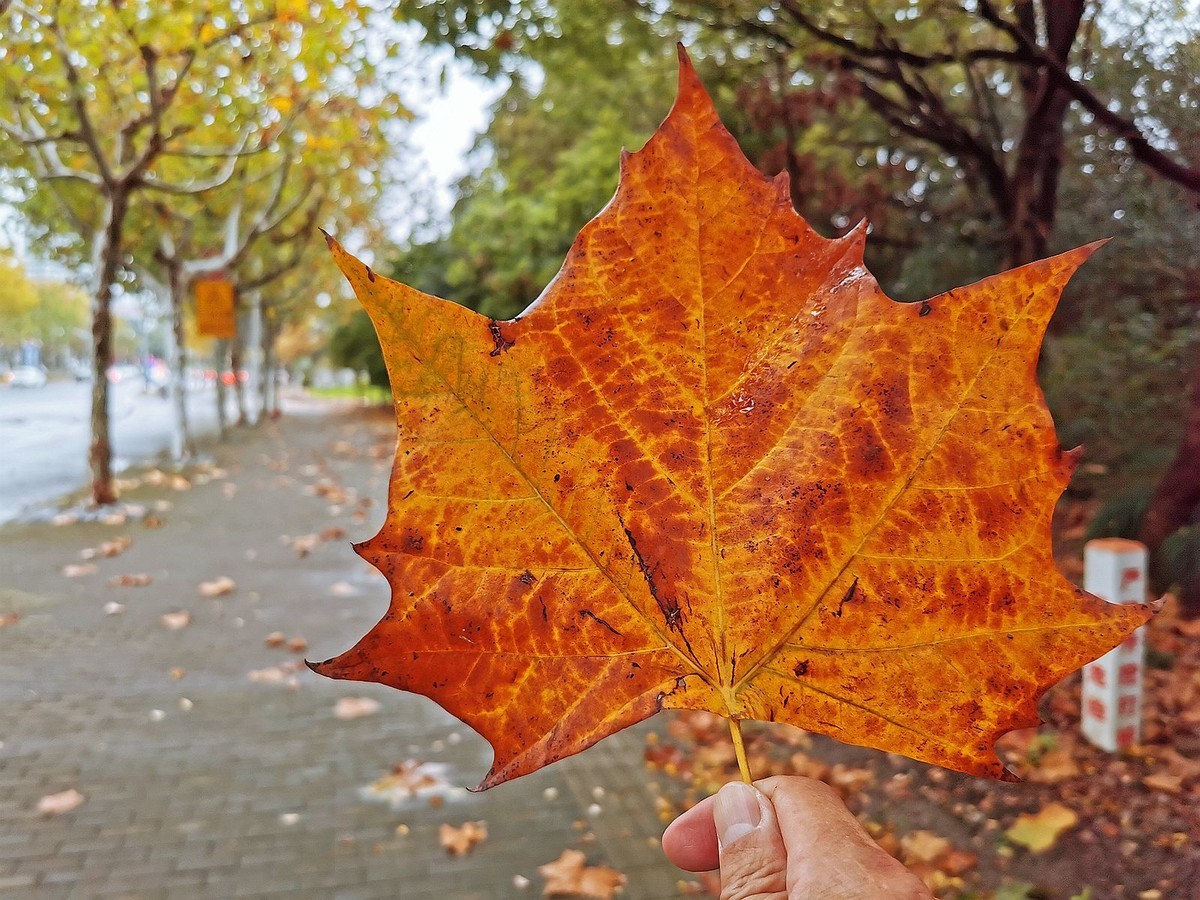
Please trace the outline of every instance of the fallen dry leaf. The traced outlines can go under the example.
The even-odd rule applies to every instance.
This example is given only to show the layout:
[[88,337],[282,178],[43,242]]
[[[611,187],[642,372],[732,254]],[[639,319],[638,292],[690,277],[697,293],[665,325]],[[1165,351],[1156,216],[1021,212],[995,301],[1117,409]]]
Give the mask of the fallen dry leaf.
[[63,567],[62,574],[69,578],[76,578],[88,576],[96,573],[98,567],[93,563],[86,563],[82,564],[68,564]]
[[268,634],[264,640],[265,645],[272,648],[285,646],[287,640],[286,636],[281,632],[276,631]]
[[731,718],[782,722],[977,775],[1011,778],[992,748],[999,734],[1037,723],[1037,701],[1051,684],[1114,646],[1151,614],[1145,607],[1112,605],[1079,591],[1055,570],[1050,543],[1050,515],[1078,460],[1060,448],[1035,375],[1041,337],[1068,279],[1096,247],[1083,247],[914,304],[887,298],[863,264],[865,226],[832,241],[818,236],[793,212],[786,178],[765,180],[740,153],[687,60],[681,59],[679,97],[664,123],[641,151],[623,156],[617,195],[580,233],[558,277],[520,317],[503,323],[383,278],[329,239],[332,254],[375,324],[395,391],[398,438],[386,524],[357,548],[393,585],[391,610],[353,649],[313,668],[331,677],[376,681],[429,696],[485,736],[495,751],[484,789],[530,772],[668,707],[706,710]]
[[380,708],[379,702],[371,698],[357,697],[342,697],[336,703],[333,711],[335,717],[342,720],[351,720],[375,714]]
[[722,892],[719,871],[717,872],[709,872],[697,873],[697,878],[693,880],[679,880],[676,884],[676,890],[682,896],[709,895],[716,897]]
[[314,534],[309,534],[293,538],[285,535],[281,537],[281,541],[292,548],[299,558],[306,557],[315,547],[321,543],[320,535]]
[[1009,841],[1024,847],[1035,853],[1041,853],[1053,847],[1060,836],[1075,826],[1078,821],[1078,816],[1073,810],[1057,802],[1051,802],[1036,813],[1024,813],[1018,816],[1013,825],[1004,832]]
[[226,595],[232,593],[236,588],[236,584],[233,579],[227,576],[221,576],[213,580],[202,582],[198,587],[198,591],[201,596],[208,597],[216,597]]
[[115,601],[110,601],[105,603],[102,609],[105,615],[110,616],[119,615],[125,612],[127,607],[125,605]]
[[469,821],[457,827],[444,823],[440,825],[438,834],[439,844],[450,855],[463,856],[469,853],[479,844],[488,838],[486,821]]
[[248,678],[251,682],[271,684],[284,684],[292,688],[298,686],[296,675],[301,665],[298,661],[294,661],[275,666],[266,667],[261,669],[251,670],[248,674]]
[[1181,776],[1167,773],[1152,773],[1142,777],[1142,783],[1152,790],[1170,794],[1182,794],[1184,780]]
[[3,628],[15,625],[22,619],[19,613],[11,612],[9,613],[0,614],[0,628]]
[[308,647],[308,643],[306,639],[300,636],[295,636],[287,641],[287,646],[290,651],[297,653],[302,653],[306,651]]
[[886,851],[895,855],[934,892],[939,897],[948,889],[962,887],[961,877],[977,865],[978,860],[975,854],[955,849],[948,839],[927,830],[919,830],[903,835],[897,844],[891,834],[876,835],[876,840]]
[[43,815],[58,815],[73,810],[82,804],[86,799],[85,795],[74,789],[69,789],[64,791],[44,796],[39,799],[36,810]]
[[1188,781],[1192,779],[1200,779],[1200,758],[1193,758],[1185,757],[1173,748],[1168,747],[1158,751],[1158,755],[1163,759],[1170,774],[1178,776],[1182,781]]
[[904,835],[900,840],[901,858],[907,866],[917,862],[930,863],[949,852],[952,848],[949,840],[930,831],[924,830],[918,830]]
[[855,796],[862,793],[874,783],[875,773],[869,769],[849,766],[842,763],[837,763],[830,770],[827,777],[828,782],[834,787],[845,797]]
[[542,892],[544,897],[569,896],[578,896],[608,900],[628,882],[626,876],[612,868],[601,866],[587,866],[584,852],[568,848],[555,860],[539,867],[538,871],[547,880]]
[[407,760],[394,766],[391,772],[368,785],[362,791],[364,798],[372,800],[382,800],[398,807],[408,800],[420,796],[427,796],[446,790],[450,787],[445,778],[444,766],[434,763],[419,762],[415,760]]
[[110,558],[120,555],[132,546],[133,540],[128,536],[122,536],[101,543],[99,546],[82,550],[80,554],[81,558],[88,560],[99,558]]
[[1183,636],[1192,639],[1196,639],[1200,640],[1200,618],[1190,620],[1184,619],[1178,619],[1174,624],[1174,628]]
[[1079,766],[1069,750],[1056,748],[1045,752],[1040,757],[1036,765],[1029,772],[1027,776],[1029,781],[1041,783],[1054,783],[1077,776],[1081,771]]
[[192,614],[188,611],[176,611],[162,615],[160,621],[163,627],[169,630],[179,630],[184,628],[191,624],[192,620]]
[[107,583],[109,587],[136,587],[147,586],[151,584],[153,580],[152,576],[146,573],[122,574],[109,579]]

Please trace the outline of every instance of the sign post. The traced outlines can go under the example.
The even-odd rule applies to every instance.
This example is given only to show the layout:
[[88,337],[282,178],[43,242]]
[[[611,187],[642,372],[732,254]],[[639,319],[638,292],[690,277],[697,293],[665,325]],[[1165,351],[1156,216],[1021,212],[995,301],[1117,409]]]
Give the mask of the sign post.
[[[1091,743],[1110,752],[1127,749],[1141,740],[1145,630],[1144,625],[1106,655],[1084,667],[1081,700],[1082,732]],[[1085,547],[1085,590],[1107,601],[1120,604],[1145,602],[1147,587],[1147,548],[1139,542],[1117,538],[1091,540]]]
[[210,277],[196,281],[194,285],[196,304],[197,331],[201,335],[222,339],[232,339],[237,335],[236,290],[232,281],[223,277]]

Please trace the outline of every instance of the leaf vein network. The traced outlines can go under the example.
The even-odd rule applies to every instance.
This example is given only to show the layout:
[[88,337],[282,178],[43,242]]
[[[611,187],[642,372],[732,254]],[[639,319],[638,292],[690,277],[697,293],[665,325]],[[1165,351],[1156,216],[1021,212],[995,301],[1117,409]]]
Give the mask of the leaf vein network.
[[968,381],[958,401],[953,407],[904,482],[889,501],[871,526],[865,532],[855,548],[847,557],[812,604],[772,647],[740,680],[735,688],[749,682],[803,626],[811,616],[824,602],[833,588],[880,526],[888,517],[897,502],[907,491],[960,412],[961,406],[973,392],[979,379],[1004,342],[1004,338],[1016,331],[1016,325],[1029,317],[1029,307],[1028,302],[1008,331],[1004,332],[991,348],[976,372]]

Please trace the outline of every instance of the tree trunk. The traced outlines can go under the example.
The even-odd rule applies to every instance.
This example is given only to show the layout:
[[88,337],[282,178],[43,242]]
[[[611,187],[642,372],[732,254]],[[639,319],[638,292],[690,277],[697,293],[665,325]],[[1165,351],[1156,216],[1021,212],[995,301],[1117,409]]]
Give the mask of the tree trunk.
[[235,335],[230,342],[230,364],[234,379],[232,384],[237,415],[235,423],[236,427],[245,427],[248,423],[245,383],[240,379],[244,364],[244,355],[245,345],[243,316],[238,314],[238,327]]
[[[1200,504],[1200,348],[1198,346],[1190,382],[1183,434],[1176,456],[1158,483],[1140,527],[1138,538],[1150,549],[1152,559],[1166,538],[1180,528],[1191,523],[1195,512]],[[1189,618],[1200,618],[1200,571],[1195,571],[1190,583],[1182,585],[1181,603],[1183,615]]]
[[246,342],[247,349],[249,378],[246,388],[250,397],[247,403],[248,408],[257,406],[252,422],[255,426],[263,420],[262,403],[256,404],[253,399],[256,394],[261,398],[264,373],[264,363],[262,347],[263,319],[263,306],[260,292],[256,290],[251,293]]
[[214,365],[216,373],[215,389],[218,427],[218,438],[223,441],[228,437],[228,427],[227,404],[228,395],[227,386],[224,379],[229,359],[229,341],[225,339],[218,339],[215,343],[215,356]]
[[[1007,196],[1001,206],[1006,232],[1006,263],[1009,268],[1047,257],[1056,217],[1059,179],[1064,159],[1064,120],[1072,99],[1043,66],[1027,66],[1021,74],[1020,82],[1025,104],[1025,121],[1010,175]],[[1031,0],[1019,0],[1013,8],[1023,31],[1035,39],[1038,34],[1038,11],[1040,7],[1046,37],[1045,50],[1065,65],[1077,36],[1085,5],[1084,0],[1048,0],[1037,5]]]
[[265,311],[261,333],[261,345],[263,376],[261,386],[261,406],[260,419],[273,419],[279,417],[279,391],[277,365],[274,346],[278,331],[274,310],[268,307]]
[[168,364],[170,372],[170,393],[173,415],[171,442],[171,456],[177,462],[193,457],[196,451],[188,419],[186,404],[187,390],[187,359],[184,323],[184,301],[187,287],[180,266],[174,262],[167,262],[167,267],[170,302],[170,338],[168,350]]
[[106,505],[116,502],[117,496],[113,480],[110,430],[108,370],[112,362],[112,323],[111,306],[112,292],[122,256],[122,236],[128,201],[126,191],[118,189],[106,197],[103,225],[96,235],[93,247],[92,334],[92,396],[91,400],[89,462],[92,479],[91,492],[95,505]]

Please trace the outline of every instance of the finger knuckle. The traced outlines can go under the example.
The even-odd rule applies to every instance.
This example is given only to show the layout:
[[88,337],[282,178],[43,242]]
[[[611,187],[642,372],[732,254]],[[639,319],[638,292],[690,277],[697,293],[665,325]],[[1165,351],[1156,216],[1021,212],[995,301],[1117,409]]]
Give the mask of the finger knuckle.
[[786,874],[778,861],[757,853],[747,853],[734,860],[735,865],[729,865],[727,860],[723,860],[721,900],[786,900]]
[[722,882],[721,900],[787,900],[786,890],[779,890],[779,879],[783,877],[781,873],[754,871],[740,871],[728,876],[723,875]]

